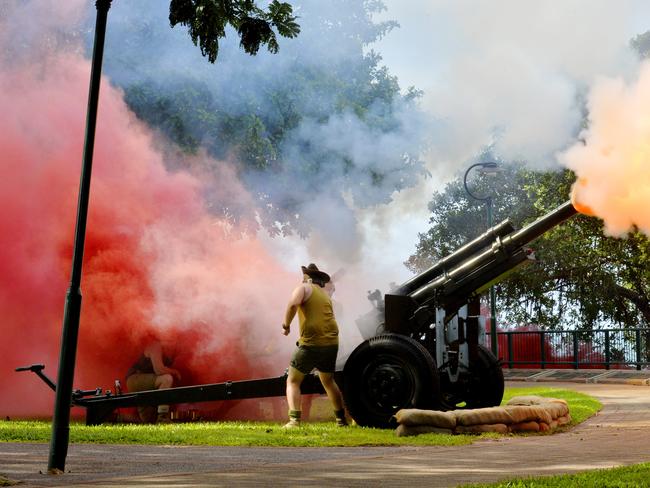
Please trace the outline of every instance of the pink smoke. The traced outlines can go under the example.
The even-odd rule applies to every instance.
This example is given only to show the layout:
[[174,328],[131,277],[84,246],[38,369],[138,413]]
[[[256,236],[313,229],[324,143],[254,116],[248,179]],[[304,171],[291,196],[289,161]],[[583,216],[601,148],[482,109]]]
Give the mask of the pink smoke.
[[[185,384],[281,375],[288,360],[291,340],[281,337],[280,325],[288,295],[299,275],[282,270],[254,235],[243,235],[233,223],[210,214],[202,195],[205,190],[252,204],[232,169],[222,162],[219,180],[182,171],[166,171],[161,153],[154,149],[152,133],[128,111],[121,92],[104,79],[101,90],[82,284],[83,300],[75,382],[77,388],[111,387],[114,378],[122,378],[151,336],[175,340],[180,353],[178,360]],[[0,171],[0,235],[2,239],[0,301],[1,330],[0,415],[43,416],[51,414],[53,395],[35,376],[12,371],[17,366],[40,362],[47,364],[46,373],[55,379],[64,301],[69,280],[90,68],[88,61],[77,54],[54,51],[32,63],[5,65],[0,71],[0,104],[4,111],[0,123],[0,150],[4,159]]]

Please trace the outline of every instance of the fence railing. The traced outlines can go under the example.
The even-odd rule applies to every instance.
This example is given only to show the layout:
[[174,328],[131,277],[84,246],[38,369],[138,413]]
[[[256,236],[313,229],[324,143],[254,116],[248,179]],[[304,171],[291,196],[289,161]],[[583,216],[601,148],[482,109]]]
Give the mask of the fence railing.
[[[580,331],[498,331],[498,355],[504,367],[515,368],[569,368],[642,369],[650,366],[650,328],[638,328],[634,329],[615,329]],[[488,333],[486,339],[490,348],[490,337]]]

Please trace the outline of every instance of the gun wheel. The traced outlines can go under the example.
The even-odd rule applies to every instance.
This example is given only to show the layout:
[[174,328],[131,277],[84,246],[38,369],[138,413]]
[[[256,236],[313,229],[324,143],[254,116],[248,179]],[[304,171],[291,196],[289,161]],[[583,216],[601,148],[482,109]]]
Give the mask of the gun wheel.
[[354,350],[346,362],[343,372],[343,394],[348,412],[358,425],[383,428],[393,427],[391,417],[398,410],[404,408],[433,408],[437,405],[439,397],[439,382],[434,360],[426,349],[416,341],[408,337],[395,334],[386,334],[364,341]]
[[499,361],[489,349],[482,345],[478,345],[478,364],[471,368],[471,375],[469,393],[466,401],[468,408],[479,408],[496,406],[500,405],[504,394],[504,375]]
[[[501,403],[504,392],[504,378],[502,369],[499,361],[489,349],[482,345],[478,345],[478,357],[476,362],[470,364],[470,371],[464,375],[464,379],[457,385],[443,385],[443,392],[442,397],[444,406],[449,409],[464,408],[470,409],[497,406]],[[447,378],[446,373],[442,373],[443,377]]]

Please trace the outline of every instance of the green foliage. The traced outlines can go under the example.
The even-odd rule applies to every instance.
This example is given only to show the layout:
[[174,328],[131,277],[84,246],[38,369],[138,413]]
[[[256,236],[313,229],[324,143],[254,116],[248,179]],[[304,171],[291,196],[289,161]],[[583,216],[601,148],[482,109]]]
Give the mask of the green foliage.
[[266,45],[270,52],[277,53],[279,48],[273,27],[275,27],[280,35],[290,38],[297,36],[300,30],[290,4],[273,0],[266,11],[257,7],[253,0],[171,0],[169,20],[172,27],[178,24],[186,26],[194,44],[200,47],[202,53],[214,64],[219,52],[219,39],[226,36],[226,28],[229,24],[236,29],[240,37],[240,45],[248,54],[256,55],[261,45]]
[[[592,329],[604,324],[623,327],[649,326],[650,322],[650,248],[648,238],[638,232],[632,232],[624,239],[605,236],[601,220],[579,215],[549,231],[531,244],[537,258],[534,262],[515,271],[500,284],[497,295],[500,323],[513,325],[536,324],[547,329],[564,328]],[[423,269],[475,236],[485,227],[484,205],[468,199],[460,182],[456,179],[441,192],[435,194],[429,207],[432,213],[430,220],[431,228],[421,235],[415,254],[405,264],[415,271]],[[572,172],[530,172],[517,165],[507,165],[502,180],[493,190],[496,221],[508,217],[519,227],[553,210],[568,199],[571,185],[575,178]]]
[[[462,176],[448,183],[442,192],[435,192],[431,201],[428,205],[431,215],[429,222],[431,226],[427,232],[419,234],[419,241],[416,246],[416,253],[405,263],[408,268],[415,272],[425,269],[452,252],[467,241],[474,238],[487,229],[486,203],[470,198],[465,189]],[[507,218],[517,225],[526,220],[533,214],[531,197],[526,185],[531,174],[516,165],[502,165],[502,172],[495,176],[480,177],[469,173],[467,183],[472,193],[479,197],[493,195],[493,222],[496,223]]]
[[[161,44],[160,49],[149,56],[164,56],[166,47],[177,56],[185,47],[171,41],[138,15],[128,16],[121,27],[130,41],[118,62],[109,66],[109,72],[123,86],[127,103],[138,117],[161,132],[184,151],[192,153],[204,148],[216,161],[206,163],[215,166],[201,169],[218,173],[220,161],[235,162],[239,177],[258,205],[258,209],[241,209],[230,214],[241,223],[258,222],[272,234],[308,234],[313,223],[303,215],[304,206],[312,203],[316,194],[325,194],[344,209],[343,195],[352,197],[355,205],[361,207],[389,202],[394,191],[412,186],[425,171],[419,155],[423,142],[415,129],[425,125],[412,123],[419,115],[417,100],[421,93],[411,87],[402,94],[397,78],[381,65],[381,57],[367,47],[397,25],[393,22],[374,22],[372,15],[383,9],[383,2],[362,0],[337,0],[328,4],[293,1],[306,26],[296,40],[283,46],[282,52],[270,59],[261,55],[252,63],[245,63],[222,48],[219,65],[214,71],[192,65],[185,69],[164,71],[161,76],[159,64],[142,59],[140,45]],[[176,3],[183,16],[194,15],[187,2]],[[271,3],[268,10],[281,18],[280,4]],[[229,202],[211,202],[211,208],[218,211]],[[385,150],[377,150],[381,140],[386,140]],[[138,75],[123,76],[124,71]]]
[[[528,272],[519,273],[511,284],[516,286],[523,293],[527,286],[545,300],[537,300],[535,307],[546,320],[546,324],[553,327],[570,326],[588,329],[597,327],[603,322],[622,327],[648,326],[650,322],[650,271],[648,257],[650,249],[648,238],[638,232],[631,232],[623,239],[606,236],[603,231],[603,223],[599,219],[579,215],[549,232],[535,243],[539,259]],[[535,208],[542,214],[550,211],[565,200],[575,176],[570,171],[559,173],[549,173],[543,176],[535,190],[536,194]]]

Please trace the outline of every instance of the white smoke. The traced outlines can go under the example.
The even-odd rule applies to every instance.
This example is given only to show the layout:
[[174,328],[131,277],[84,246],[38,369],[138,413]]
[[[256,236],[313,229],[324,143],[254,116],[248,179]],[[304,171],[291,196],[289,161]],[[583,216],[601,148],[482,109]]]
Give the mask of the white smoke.
[[[305,198],[296,211],[314,227],[307,241],[292,236],[264,240],[285,262],[289,270],[313,260],[330,271],[342,267],[352,271],[345,276],[357,291],[339,285],[338,299],[365,300],[365,291],[405,280],[406,271],[402,264],[414,250],[417,234],[426,230],[430,193],[458,173],[488,144],[500,158],[524,160],[538,168],[559,167],[554,156],[575,141],[583,118],[582,103],[597,76],[632,77],[639,66],[628,45],[633,36],[647,29],[638,19],[648,18],[650,7],[640,0],[621,2],[577,0],[550,3],[513,0],[494,2],[446,0],[385,1],[387,9],[378,20],[395,19],[402,25],[372,47],[382,56],[390,72],[397,75],[402,88],[413,84],[424,92],[421,107],[426,113],[405,111],[400,119],[402,130],[376,137],[351,114],[341,114],[320,125],[309,118],[295,131],[294,142],[320,142],[321,148],[339,156],[310,182],[298,178],[288,194],[266,175],[248,175],[247,185],[265,184],[276,198]],[[230,102],[233,113],[251,108],[237,105],[237,91],[256,88],[254,77],[237,75],[272,70],[278,83],[283,83],[282,72],[298,54],[307,62],[328,67],[356,48],[355,39],[341,38],[335,26],[325,30],[319,23],[324,9],[345,7],[346,3],[296,2],[302,28],[301,45],[281,38],[280,55],[271,55],[263,51],[256,57],[247,57],[238,48],[235,33],[223,41],[217,65],[210,65],[193,45],[183,28],[168,29],[167,2],[116,2],[110,12],[105,71],[119,84],[150,78],[167,87],[187,78],[214,81],[212,95]],[[413,147],[425,157],[430,179],[417,170],[394,174],[381,156],[387,153],[399,154]],[[341,166],[338,161],[350,157],[356,162],[355,184],[341,189]],[[374,163],[389,173],[385,184],[373,187],[367,171]],[[302,100],[306,113],[328,103],[326,94],[319,100]],[[263,111],[272,108],[262,99],[256,109]],[[146,42],[133,35],[150,32]],[[389,193],[397,185],[402,191]]]
[[640,25],[637,19],[650,12],[647,2],[638,1],[620,2],[577,0],[558,2],[538,2],[511,0],[495,2],[436,0],[422,0],[405,3],[391,0],[384,16],[397,19],[403,27],[386,37],[377,47],[389,67],[398,74],[403,84],[413,83],[425,91],[426,109],[435,117],[445,122],[444,138],[438,138],[438,155],[456,168],[486,145],[494,142],[495,152],[505,159],[521,159],[540,167],[552,167],[556,162],[553,155],[573,141],[582,119],[580,103],[596,76],[611,75],[632,76],[638,64],[628,45],[630,38],[650,27]]
[[[356,285],[356,297],[363,299],[366,290],[377,288],[387,291],[389,283],[405,281],[407,273],[401,265],[415,249],[418,232],[424,232],[428,224],[428,204],[432,192],[463,171],[471,160],[488,144],[501,158],[522,160],[537,169],[561,168],[555,155],[575,142],[581,128],[585,100],[591,87],[599,77],[615,75],[630,80],[638,70],[638,60],[629,47],[630,39],[650,28],[641,19],[649,19],[650,5],[644,1],[613,2],[602,0],[570,0],[563,2],[535,2],[515,0],[492,2],[445,0],[386,0],[387,9],[377,20],[395,19],[402,25],[372,47],[382,55],[390,71],[398,76],[401,86],[415,86],[424,92],[422,105],[429,117],[428,139],[432,144],[425,156],[430,178],[422,178],[417,185],[394,194],[391,204],[356,210],[364,238],[355,269],[367,279]],[[321,255],[327,256],[325,241]]]
[[[423,106],[432,121],[430,137],[431,147],[425,156],[431,178],[422,180],[418,186],[403,191],[391,204],[360,213],[367,235],[382,236],[384,239],[367,238],[366,242],[380,242],[382,254],[373,258],[376,268],[384,269],[390,262],[396,267],[414,251],[418,233],[426,230],[429,212],[426,206],[433,191],[442,187],[446,181],[461,174],[482,149],[491,145],[495,154],[504,159],[521,160],[538,169],[561,168],[555,155],[575,142],[581,128],[584,102],[591,87],[599,77],[615,75],[629,80],[638,71],[638,61],[628,45],[632,37],[649,29],[650,4],[641,0],[622,2],[571,0],[560,2],[539,2],[512,0],[489,2],[459,0],[386,0],[387,9],[377,20],[394,19],[401,25],[374,46],[392,73],[397,75],[402,86],[413,85],[424,91]],[[400,271],[384,273],[383,284],[402,276]]]

